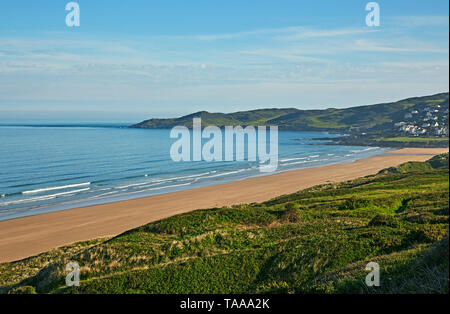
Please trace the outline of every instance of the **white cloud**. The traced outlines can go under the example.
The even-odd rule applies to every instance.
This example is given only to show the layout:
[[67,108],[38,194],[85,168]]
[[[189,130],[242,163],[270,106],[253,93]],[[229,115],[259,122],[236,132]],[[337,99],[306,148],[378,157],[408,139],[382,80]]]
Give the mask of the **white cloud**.
[[352,29],[348,28],[326,29],[321,29],[303,26],[293,26],[288,27],[265,29],[261,29],[249,31],[243,31],[230,33],[214,34],[181,35],[163,36],[157,36],[157,37],[166,39],[179,40],[185,39],[203,41],[211,41],[228,40],[253,37],[264,37],[271,39],[285,41],[292,41],[304,39],[327,37],[333,37],[353,35],[377,32],[378,30],[363,28],[356,28]]
[[447,49],[434,47],[428,43],[420,42],[410,42],[410,45],[404,45],[399,41],[392,41],[387,44],[364,39],[359,39],[354,42],[355,46],[355,50],[367,51],[378,52],[400,52],[423,53],[447,53],[450,51]]
[[345,29],[322,30],[302,28],[297,30],[289,35],[279,36],[274,39],[288,41],[295,41],[315,38],[332,37],[348,36],[353,35],[366,34],[371,33],[378,32],[378,30],[369,29],[365,28],[353,29]]
[[5,107],[11,102],[25,102],[34,101],[62,103],[66,100],[97,103],[111,101],[124,103],[144,103],[200,105],[215,104],[219,105],[246,104],[284,106],[307,103],[313,105],[326,103],[341,104],[347,97],[348,105],[355,104],[372,92],[390,99],[413,93],[425,94],[448,89],[448,51],[446,39],[428,38],[397,30],[393,33],[386,29],[379,31],[366,28],[346,28],[324,29],[301,27],[285,27],[223,34],[176,36],[155,36],[147,38],[127,38],[116,42],[74,37],[55,39],[53,35],[41,38],[0,38],[0,107]]

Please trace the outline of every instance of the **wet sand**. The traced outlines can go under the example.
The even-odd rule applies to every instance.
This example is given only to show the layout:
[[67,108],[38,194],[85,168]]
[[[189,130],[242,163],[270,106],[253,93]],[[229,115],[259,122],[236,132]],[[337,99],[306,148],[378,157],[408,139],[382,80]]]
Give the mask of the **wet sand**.
[[57,247],[75,242],[107,236],[112,236],[153,221],[194,210],[229,205],[265,201],[278,196],[295,192],[305,188],[320,184],[344,181],[376,173],[382,169],[409,161],[425,161],[437,154],[448,152],[448,148],[406,148],[389,152],[383,155],[376,156],[350,163],[330,165],[291,171],[223,184],[124,201],[78,208],[14,219],[4,221],[0,221],[0,262],[7,262],[21,259],[47,251]]

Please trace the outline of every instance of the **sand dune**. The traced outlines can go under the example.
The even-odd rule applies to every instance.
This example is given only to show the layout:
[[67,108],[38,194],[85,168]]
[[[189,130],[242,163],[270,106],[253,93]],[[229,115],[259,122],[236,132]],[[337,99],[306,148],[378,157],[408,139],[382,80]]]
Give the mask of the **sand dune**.
[[397,165],[409,161],[424,161],[439,153],[448,152],[448,149],[439,149],[405,148],[351,163],[331,165],[299,170],[291,171],[229,183],[131,200],[79,208],[9,220],[0,222],[0,262],[13,261],[41,253],[56,247],[79,241],[106,236],[116,235],[130,229],[156,220],[197,209],[244,203],[265,201],[280,195],[291,193],[314,185],[332,182],[339,182],[375,173],[384,168]]

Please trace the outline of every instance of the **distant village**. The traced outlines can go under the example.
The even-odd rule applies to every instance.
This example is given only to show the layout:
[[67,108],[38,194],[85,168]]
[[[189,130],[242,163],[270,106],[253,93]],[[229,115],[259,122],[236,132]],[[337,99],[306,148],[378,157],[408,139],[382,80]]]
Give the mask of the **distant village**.
[[404,121],[398,122],[393,125],[399,130],[397,131],[409,136],[425,136],[448,137],[449,133],[448,122],[448,116],[449,110],[443,108],[439,105],[435,105],[432,107],[426,107],[422,109],[409,111],[404,116]]

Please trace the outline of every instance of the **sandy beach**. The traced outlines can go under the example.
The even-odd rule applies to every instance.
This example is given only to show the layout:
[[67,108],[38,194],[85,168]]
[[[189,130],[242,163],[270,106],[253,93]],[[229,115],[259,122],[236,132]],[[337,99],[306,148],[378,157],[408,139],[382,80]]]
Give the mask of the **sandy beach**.
[[435,148],[405,148],[354,162],[291,171],[218,185],[125,201],[79,208],[8,220],[0,222],[0,262],[14,261],[38,254],[60,246],[76,242],[100,237],[117,235],[125,231],[156,220],[197,209],[216,207],[235,204],[266,201],[279,195],[293,193],[299,190],[319,184],[343,181],[376,173],[386,167],[395,166],[408,161],[425,161],[437,154],[448,152],[448,148],[443,149]]

